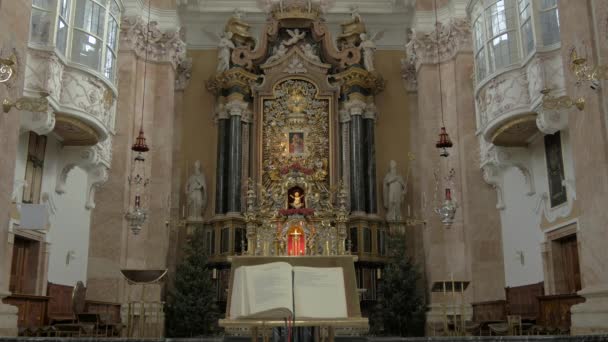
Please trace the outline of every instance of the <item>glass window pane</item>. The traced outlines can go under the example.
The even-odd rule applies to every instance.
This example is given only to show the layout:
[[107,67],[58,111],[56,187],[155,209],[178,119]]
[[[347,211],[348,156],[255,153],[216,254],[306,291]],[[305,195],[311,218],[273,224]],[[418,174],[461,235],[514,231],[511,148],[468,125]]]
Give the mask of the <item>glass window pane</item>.
[[475,62],[476,68],[476,72],[477,80],[479,81],[485,78],[487,74],[485,51],[482,48],[476,56]]
[[43,11],[38,9],[32,8],[31,21],[30,38],[30,42],[42,44],[46,44],[50,43],[51,33],[52,29],[51,26],[54,18],[52,12]]
[[542,34],[542,42],[545,46],[554,44],[560,42],[560,30],[558,8],[553,9],[545,12],[540,12],[540,18]]
[[90,67],[94,69],[99,70],[100,65],[102,45],[100,40],[92,36],[78,30],[74,30],[73,35],[72,52],[71,57],[73,61]]
[[531,20],[527,20],[523,25],[521,29],[522,43],[523,50],[524,54],[524,56],[526,56],[531,52],[533,51],[534,47],[534,39],[532,29],[532,25]]
[[541,0],[540,10],[552,8],[557,6],[557,0]]
[[514,63],[518,60],[518,51],[517,42],[514,35],[513,37],[513,32],[508,32],[510,33],[505,33],[491,40],[489,46],[490,59],[493,61],[493,71],[497,70],[504,67],[508,66]]
[[506,31],[515,27],[514,8],[513,2],[504,0],[497,1],[486,9],[486,13],[488,20],[488,32],[490,36],[495,36]]
[[105,19],[105,9],[96,3],[90,0],[82,0],[77,3],[75,21],[75,26],[85,30],[98,36],[103,36],[104,23]]
[[118,19],[120,16],[120,8],[116,1],[114,0],[112,0],[110,4],[110,12],[114,17]]
[[70,0],[59,0],[59,15],[65,19],[66,21],[69,20],[69,14]]
[[108,26],[107,38],[106,38],[108,46],[113,50],[116,51],[117,44],[118,24],[112,17],[109,21]]
[[67,24],[62,20],[64,19],[59,18],[58,21],[56,44],[57,49],[63,54],[65,55],[65,51],[67,46],[67,40],[68,28]]
[[32,5],[37,7],[49,10],[54,10],[55,6],[55,0],[33,0]]
[[484,33],[483,26],[482,16],[480,15],[474,24],[474,33],[475,45],[476,51],[483,48],[485,41],[485,37]]

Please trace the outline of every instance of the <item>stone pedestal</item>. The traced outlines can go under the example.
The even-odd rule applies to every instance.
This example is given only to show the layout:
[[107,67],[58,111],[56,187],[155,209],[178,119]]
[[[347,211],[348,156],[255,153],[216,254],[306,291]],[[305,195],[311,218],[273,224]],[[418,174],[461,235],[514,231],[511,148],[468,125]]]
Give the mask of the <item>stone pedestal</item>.
[[577,335],[604,334],[608,332],[608,283],[603,285],[592,287],[586,287],[577,293],[586,299],[586,302],[572,306],[571,311],[571,320],[572,324],[571,333]]
[[17,307],[10,305],[2,303],[2,300],[10,294],[8,293],[0,293],[0,336],[16,336],[18,331],[17,328],[17,317],[18,311]]

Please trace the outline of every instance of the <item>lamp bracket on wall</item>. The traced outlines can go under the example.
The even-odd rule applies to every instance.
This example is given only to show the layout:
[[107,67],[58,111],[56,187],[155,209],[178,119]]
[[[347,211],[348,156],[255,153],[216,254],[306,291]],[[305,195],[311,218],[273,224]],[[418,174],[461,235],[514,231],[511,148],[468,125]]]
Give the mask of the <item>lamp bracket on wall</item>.
[[8,113],[13,107],[19,110],[23,110],[33,112],[41,112],[43,113],[48,111],[49,105],[47,98],[46,97],[50,94],[42,92],[40,97],[22,97],[13,102],[7,99],[3,99],[2,106],[4,113]]
[[4,58],[0,58],[0,83],[4,83],[10,80],[14,73],[14,65],[16,64],[17,60],[15,55],[13,54],[7,59]]
[[566,95],[561,96],[557,97],[551,95],[552,89],[546,88],[540,91],[543,96],[542,101],[542,106],[546,109],[553,110],[568,109],[572,107],[576,107],[579,111],[583,111],[585,107],[585,98],[581,97],[573,99]]
[[577,79],[577,83],[581,83],[588,82],[591,89],[595,90],[599,89],[600,85],[600,81],[604,80],[608,80],[608,65],[596,65],[598,66],[589,65],[587,59],[578,55],[576,49],[573,48],[571,52],[570,59],[570,66]]

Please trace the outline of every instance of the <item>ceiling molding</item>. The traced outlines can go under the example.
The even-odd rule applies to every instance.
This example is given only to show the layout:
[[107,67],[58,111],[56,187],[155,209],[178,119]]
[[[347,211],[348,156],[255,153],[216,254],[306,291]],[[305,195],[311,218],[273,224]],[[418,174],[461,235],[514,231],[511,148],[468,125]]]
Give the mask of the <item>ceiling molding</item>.
[[[162,9],[151,7],[150,10],[150,22],[158,22],[158,28],[162,31],[175,31],[179,29],[181,25],[177,9],[172,10]],[[144,1],[145,0],[123,0],[124,9],[123,13],[123,17],[136,16],[142,17],[143,20],[147,22],[148,18],[148,8]]]

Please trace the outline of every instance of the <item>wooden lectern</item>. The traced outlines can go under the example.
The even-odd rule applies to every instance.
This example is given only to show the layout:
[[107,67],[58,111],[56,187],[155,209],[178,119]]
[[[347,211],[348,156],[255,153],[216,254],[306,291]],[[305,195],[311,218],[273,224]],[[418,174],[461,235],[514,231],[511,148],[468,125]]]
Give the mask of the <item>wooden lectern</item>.
[[265,264],[275,262],[286,262],[293,266],[316,267],[320,268],[327,267],[341,267],[343,270],[348,318],[342,319],[296,319],[293,327],[318,327],[322,329],[327,329],[327,336],[319,339],[323,341],[334,342],[335,328],[352,328],[365,331],[369,329],[368,319],[361,316],[359,300],[357,290],[356,276],[354,264],[358,257],[350,255],[341,255],[339,256],[238,256],[229,258],[231,265],[231,272],[229,286],[226,318],[219,320],[219,326],[226,328],[235,328],[240,329],[247,328],[251,330],[252,341],[257,341],[260,334],[265,342],[269,342],[272,328],[285,326],[285,322],[281,320],[237,319],[230,319],[230,310],[235,269],[241,266],[249,266]]

